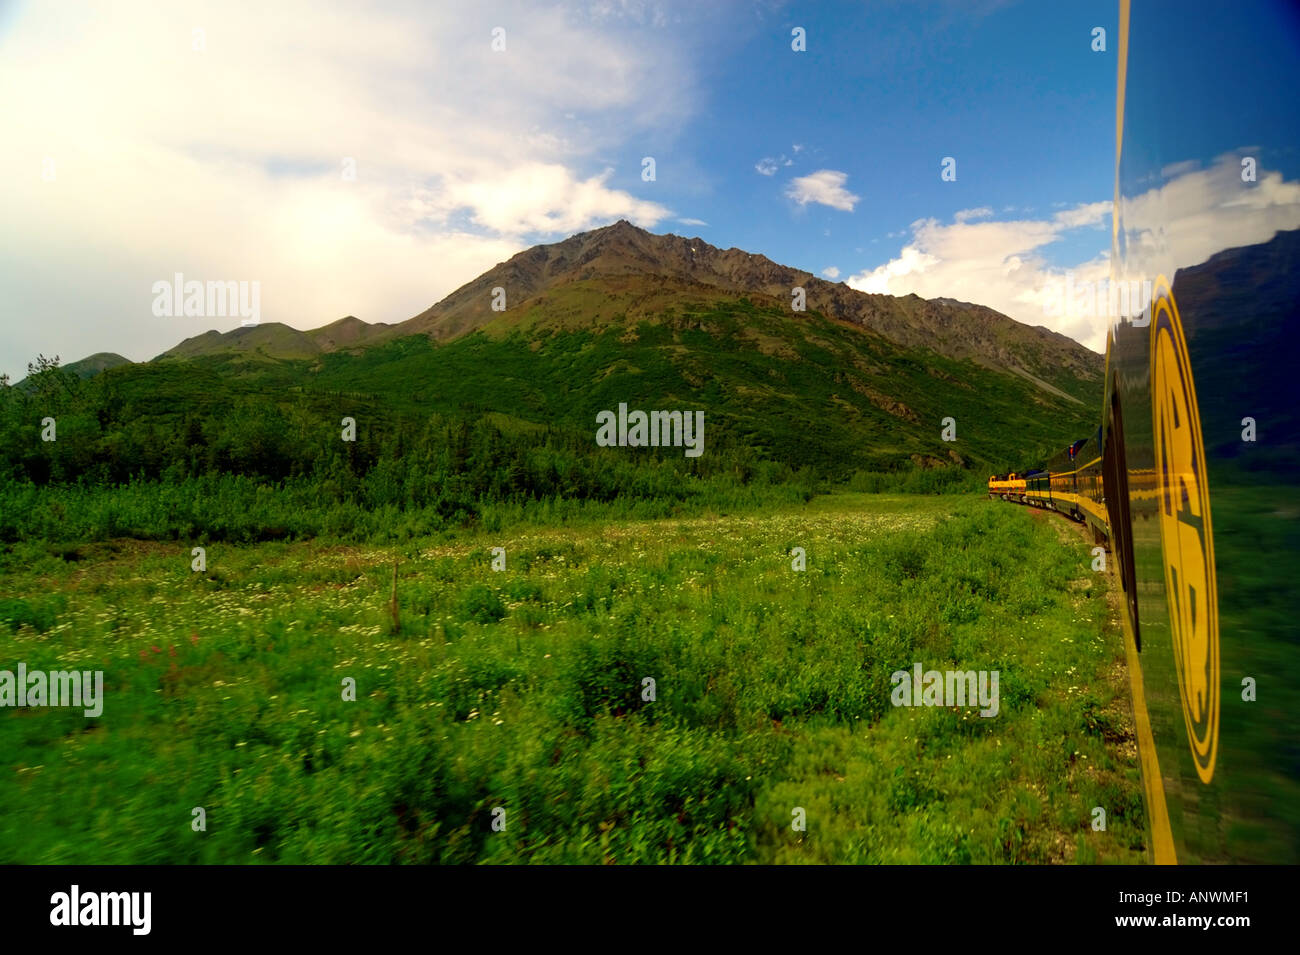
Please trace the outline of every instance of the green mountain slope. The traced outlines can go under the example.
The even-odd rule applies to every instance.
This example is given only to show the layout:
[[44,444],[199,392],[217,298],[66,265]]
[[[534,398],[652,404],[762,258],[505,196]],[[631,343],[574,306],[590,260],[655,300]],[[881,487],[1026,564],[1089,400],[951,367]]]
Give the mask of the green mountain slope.
[[[792,289],[803,288],[808,312],[815,311],[898,345],[929,350],[948,358],[967,359],[998,371],[1008,372],[1091,403],[1100,388],[1104,359],[1070,339],[1042,328],[1026,326],[991,309],[947,299],[925,300],[913,295],[901,297],[863,293],[738,249],[720,250],[697,238],[653,234],[623,222],[527,250],[486,272],[413,319],[390,328],[393,337],[418,332],[443,342],[474,330],[511,325],[526,315],[530,324],[549,321],[567,327],[598,325],[617,316],[654,319],[668,309],[742,299],[792,312]],[[507,312],[493,311],[493,293],[498,287],[505,293]]]
[[[616,319],[657,321],[667,310],[711,307],[715,302],[743,300],[792,312],[792,289],[803,288],[808,310],[851,325],[872,336],[1020,376],[1046,391],[1092,403],[1100,388],[1103,357],[1046,328],[1026,326],[987,307],[943,298],[930,300],[863,293],[738,249],[720,250],[697,238],[651,234],[624,221],[529,249],[494,267],[410,320],[395,325],[369,324],[350,316],[309,332],[276,323],[193,336],[158,357],[171,359],[227,354],[258,360],[309,357],[341,350],[355,351],[417,333],[442,342],[476,331],[549,324],[565,328],[597,328]],[[506,312],[492,309],[496,288],[505,295]]]
[[192,358],[207,355],[228,355],[246,360],[292,358],[307,358],[321,353],[322,349],[311,334],[277,322],[243,326],[224,333],[212,330],[185,340],[157,357],[154,361]]
[[[99,352],[62,366],[63,370],[82,380],[91,378],[108,369],[133,364],[130,360],[118,354],[109,352]],[[15,383],[15,387],[26,389],[30,384],[30,378],[24,378]]]
[[65,366],[66,370],[83,379],[90,378],[110,368],[131,364],[130,360],[116,353],[100,352]]
[[[310,360],[269,360],[251,367],[239,353],[202,356],[163,376],[151,370],[117,376],[116,384],[145,416],[179,408],[218,410],[241,394],[264,394],[277,403],[303,407],[333,425],[341,413],[376,422],[441,416],[488,415],[506,429],[546,428],[566,433],[595,452],[596,413],[626,403],[630,409],[705,411],[705,454],[729,451],[845,479],[854,472],[949,466],[983,471],[1021,466],[1093,428],[1100,395],[1085,403],[969,359],[955,359],[899,345],[816,313],[799,314],[743,300],[678,310],[635,321],[614,315],[598,324],[568,328],[539,311],[439,344],[414,335],[355,352],[323,353]],[[598,283],[575,283],[556,301],[561,305],[603,297]],[[681,456],[679,449],[625,448],[626,455]],[[955,419],[957,441],[941,440],[943,418]]]
[[[411,434],[429,420],[477,418],[513,434],[555,433],[580,454],[618,454],[630,461],[681,456],[681,449],[596,448],[596,415],[625,403],[630,410],[703,410],[706,422],[705,451],[739,462],[772,462],[841,480],[855,473],[943,467],[979,474],[1031,465],[1095,427],[1101,398],[1102,357],[1063,337],[970,303],[864,294],[734,249],[721,251],[697,239],[652,235],[623,222],[518,254],[409,321],[396,326],[370,325],[351,316],[310,332],[275,323],[191,337],[149,364],[116,369],[106,378],[116,416],[130,409],[147,427],[196,429],[206,416],[229,422],[238,402],[267,403],[306,429],[335,430],[341,415],[351,415],[380,435]],[[790,288],[805,288],[808,310],[792,309]],[[281,425],[268,426],[266,441],[288,440]],[[491,308],[495,288],[505,288],[506,310]],[[946,418],[955,421],[956,441],[941,440]]]

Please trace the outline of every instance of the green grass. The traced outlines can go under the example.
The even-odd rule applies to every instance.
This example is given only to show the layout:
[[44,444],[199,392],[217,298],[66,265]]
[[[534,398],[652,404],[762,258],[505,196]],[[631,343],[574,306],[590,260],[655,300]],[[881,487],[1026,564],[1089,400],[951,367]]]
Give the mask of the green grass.
[[[0,710],[0,863],[311,862],[1141,862],[1144,825],[1120,635],[1084,541],[1059,519],[982,499],[841,494],[757,510],[642,521],[597,519],[558,528],[528,523],[397,545],[284,542],[210,545],[206,573],[191,573],[188,545],[121,540],[67,547],[18,542],[1,550],[0,668],[103,668],[107,687],[103,717],[89,720],[78,710]],[[919,661],[931,669],[1000,670],[1001,714],[987,720],[972,711],[891,707],[889,674]],[[397,626],[389,610],[393,562],[399,565]],[[191,808],[207,810],[207,832],[191,831]],[[792,571],[789,551],[804,547],[808,570]],[[1094,805],[1107,810],[1105,833],[1089,826]],[[491,547],[506,548],[506,570],[493,572]],[[356,679],[356,702],[342,700],[343,678]],[[807,831],[791,831],[794,809],[806,810]],[[493,808],[505,808],[505,831],[492,830]],[[656,699],[643,700],[643,679],[655,680]]]

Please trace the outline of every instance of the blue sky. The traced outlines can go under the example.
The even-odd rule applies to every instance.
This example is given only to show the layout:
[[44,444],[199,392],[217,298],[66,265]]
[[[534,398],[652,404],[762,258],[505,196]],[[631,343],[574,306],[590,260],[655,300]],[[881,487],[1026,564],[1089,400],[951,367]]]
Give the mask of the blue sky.
[[[261,319],[312,329],[350,313],[370,322],[402,322],[526,247],[626,218],[652,231],[696,235],[721,248],[737,247],[871,291],[972,300],[1102,349],[1105,324],[1094,316],[1051,312],[1045,305],[1066,280],[1100,282],[1109,274],[1118,4],[1067,0],[877,0],[843,3],[640,0],[482,0],[441,4],[396,0],[368,5],[290,0],[264,5],[201,0],[183,5],[87,0],[74,6],[20,1],[0,12],[0,110],[11,133],[0,155],[0,208],[23,228],[0,230],[0,282],[7,299],[0,331],[0,372],[19,377],[38,352],[71,360],[102,350],[145,361],[193,334],[239,327],[239,315],[163,316],[153,314],[153,284],[182,272],[186,280],[258,282]],[[1250,145],[1266,111],[1296,88],[1294,35],[1273,28],[1258,36],[1260,93],[1248,103],[1217,104],[1204,129],[1174,130],[1188,162],[1169,183],[1154,183],[1147,207],[1161,221],[1176,214],[1194,236],[1212,212],[1216,240],[1259,241],[1258,229],[1300,227],[1296,156],[1261,155],[1261,179],[1248,207],[1234,202],[1235,160],[1208,147]],[[1234,8],[1208,4],[1190,13],[1214,28],[1187,37],[1187,20],[1161,28],[1188,50],[1186,83],[1196,80],[1195,62],[1222,53],[1204,39],[1247,30]],[[940,179],[943,157],[956,159],[956,181]],[[656,159],[656,181],[641,179],[645,156]],[[795,27],[805,31],[806,52],[790,48]],[[1094,50],[1094,28],[1105,30],[1105,50]]]
[[[661,158],[655,195],[705,221],[726,243],[761,251],[780,262],[815,270],[835,264],[844,274],[884,263],[900,246],[894,240],[918,218],[950,219],[959,210],[988,206],[1001,215],[1109,199],[1113,187],[1115,63],[1113,55],[1091,51],[1091,28],[1101,26],[1113,37],[1115,13],[1099,3],[913,4],[818,3],[783,7],[701,69],[709,78],[698,117],[687,126],[674,151]],[[860,197],[851,212],[814,203],[802,207],[785,196],[790,180],[823,169],[844,172],[846,190]],[[1068,265],[1103,250],[1105,233],[1071,236],[1045,251],[1049,260]],[[686,168],[704,167],[711,191],[699,197],[673,174],[676,149],[687,153]],[[638,157],[633,149],[621,157],[629,175],[617,181],[631,192],[652,194],[637,183]],[[957,160],[957,181],[940,181],[940,160],[949,155]],[[804,54],[791,51],[791,29],[806,29],[809,47]],[[772,176],[756,173],[755,164],[766,158],[778,164]]]

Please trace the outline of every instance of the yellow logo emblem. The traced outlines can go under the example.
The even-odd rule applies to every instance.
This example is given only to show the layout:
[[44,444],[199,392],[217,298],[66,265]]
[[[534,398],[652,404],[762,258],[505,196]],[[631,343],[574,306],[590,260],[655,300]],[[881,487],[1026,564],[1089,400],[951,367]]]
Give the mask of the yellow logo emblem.
[[1151,308],[1151,363],[1155,465],[1164,574],[1176,668],[1189,743],[1199,777],[1206,784],[1213,778],[1217,753],[1220,701],[1219,638],[1216,583],[1209,495],[1202,433],[1194,384],[1181,322],[1167,279],[1162,274],[1154,285]]

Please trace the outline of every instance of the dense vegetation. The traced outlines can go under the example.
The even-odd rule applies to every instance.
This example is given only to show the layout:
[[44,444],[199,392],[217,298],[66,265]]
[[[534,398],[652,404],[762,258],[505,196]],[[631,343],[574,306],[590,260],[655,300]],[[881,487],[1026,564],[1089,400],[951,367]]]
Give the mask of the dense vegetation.
[[[88,719],[77,709],[13,710],[0,716],[0,862],[984,862],[1141,861],[1144,829],[1119,632],[1102,596],[1107,581],[1089,570],[1087,542],[1054,518],[977,498],[838,495],[726,517],[588,523],[579,527],[470,533],[437,545],[212,544],[205,573],[193,573],[185,546],[121,540],[60,551],[36,540],[0,550],[0,637],[5,657],[35,668],[96,667],[106,672],[103,716]],[[918,662],[940,669],[1000,670],[1000,712],[987,720],[970,709],[892,707],[890,673]],[[1092,831],[1092,809],[1106,809],[1107,830]],[[506,568],[493,571],[491,547],[505,548]],[[792,548],[806,549],[807,570],[793,569]],[[192,829],[194,808],[206,811],[206,832]],[[355,702],[343,699],[346,678],[356,680]],[[796,809],[806,812],[806,831],[792,829]]]
[[[899,347],[816,315],[799,319],[744,303],[570,330],[525,322],[436,345],[421,337],[304,358],[248,350],[76,372],[39,358],[25,381],[0,392],[0,651],[32,669],[98,668],[106,674],[104,715],[89,719],[76,709],[16,709],[0,718],[0,862],[1128,861],[1140,858],[1143,829],[1116,633],[1080,549],[1029,513],[990,504],[977,492],[989,470],[1017,466],[1092,426],[1095,404],[981,367]],[[889,706],[889,672],[913,664],[1002,672],[1001,715]],[[705,454],[688,458],[680,448],[597,448],[594,416],[623,402],[633,409],[705,411]],[[848,492],[901,491],[975,493],[910,499]],[[1106,806],[1109,830],[1092,833],[1089,812]],[[957,442],[940,440],[942,418],[957,420]],[[795,808],[807,812],[806,833],[789,828]],[[207,811],[207,831],[191,829],[193,808]],[[805,548],[807,570],[792,566],[792,548]],[[494,547],[505,548],[505,569],[489,566]],[[340,694],[344,678],[356,680],[355,701]]]
[[[399,538],[534,512],[549,521],[579,514],[647,517],[803,499],[838,485],[860,490],[970,490],[991,470],[1041,458],[1065,436],[1087,432],[1096,407],[1046,393],[1019,378],[897,346],[814,315],[799,320],[743,302],[647,322],[572,331],[524,327],[502,335],[477,333],[441,346],[414,336],[356,353],[338,352],[303,361],[233,353],[110,368],[86,380],[42,358],[19,386],[0,388],[0,539],[194,538],[252,540],[319,535]],[[595,447],[595,413],[624,402],[634,409],[700,409],[706,413],[705,454],[687,459],[679,449]],[[957,442],[939,438],[944,417],[957,421]],[[356,419],[355,441],[342,441],[344,417]],[[40,440],[46,418],[55,419],[56,441]]]

